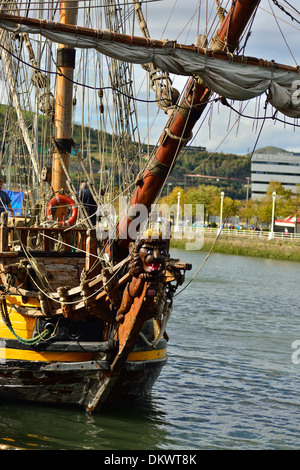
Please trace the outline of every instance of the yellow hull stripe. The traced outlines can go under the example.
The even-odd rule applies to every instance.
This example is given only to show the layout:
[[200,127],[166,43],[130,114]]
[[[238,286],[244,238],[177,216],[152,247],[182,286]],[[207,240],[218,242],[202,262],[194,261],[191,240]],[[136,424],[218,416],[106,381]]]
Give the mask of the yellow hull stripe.
[[[8,306],[8,311],[10,320],[12,324],[14,330],[17,335],[24,339],[30,339],[32,336],[32,334],[36,320],[36,318],[23,315],[17,312]],[[13,339],[15,337],[6,326],[0,317],[0,338]]]
[[31,307],[40,308],[40,302],[38,299],[34,298],[29,298],[25,299],[28,301],[24,302],[23,299],[25,298],[19,295],[8,295],[10,296],[6,296],[6,301],[9,308],[10,304],[14,304],[19,305],[23,307]]
[[[0,348],[0,360],[11,360],[47,362],[74,362],[89,361],[94,360],[93,353],[61,352],[42,352],[30,351],[6,348]],[[161,350],[145,351],[138,351],[130,353],[127,359],[129,361],[147,361],[164,358],[167,356],[166,349],[159,349]]]
[[58,352],[39,352],[14,349],[6,348],[0,348],[0,360],[17,360],[45,362],[75,362],[88,361],[93,360],[93,353],[89,353],[65,352],[66,353]]
[[130,361],[144,361],[158,359],[164,358],[168,355],[167,354],[166,348],[163,349],[146,351],[136,351],[129,354],[127,360]]

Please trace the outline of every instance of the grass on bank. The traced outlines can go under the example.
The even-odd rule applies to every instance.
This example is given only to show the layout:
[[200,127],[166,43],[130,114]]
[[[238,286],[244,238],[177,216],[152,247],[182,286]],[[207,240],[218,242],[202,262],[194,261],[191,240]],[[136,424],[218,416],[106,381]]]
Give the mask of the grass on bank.
[[[238,239],[222,235],[221,236],[213,248],[213,252],[231,255],[235,255],[259,257],[292,261],[296,261],[300,262],[300,240],[296,241],[290,240],[272,240],[264,239],[260,240],[246,239]],[[204,240],[204,244],[200,251],[206,252],[210,250],[215,240],[215,237],[205,236]],[[185,245],[188,240],[179,240],[171,239],[171,248],[185,249]]]

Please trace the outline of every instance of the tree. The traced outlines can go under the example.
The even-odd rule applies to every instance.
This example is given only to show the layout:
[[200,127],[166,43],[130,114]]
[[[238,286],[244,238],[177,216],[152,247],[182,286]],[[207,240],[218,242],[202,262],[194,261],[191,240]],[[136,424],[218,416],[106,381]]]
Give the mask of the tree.
[[173,188],[171,193],[167,196],[162,197],[158,203],[157,211],[159,212],[159,216],[163,218],[167,217],[173,219],[175,224],[175,217],[177,213],[178,201],[178,195],[180,192],[180,197],[179,201],[181,212],[181,214],[184,214],[183,209],[185,203],[186,205],[186,195],[182,187],[178,186]]
[[243,202],[238,209],[237,214],[241,219],[245,219],[247,222],[247,227],[249,223],[250,224],[257,224],[258,216],[259,201],[250,199],[247,199],[249,200]]
[[293,215],[297,213],[299,217],[300,211],[300,184],[296,185],[296,190],[295,192],[289,191],[285,198],[286,202],[286,206],[287,216],[289,215]]
[[288,215],[294,215],[295,217],[295,224],[294,233],[298,233],[297,221],[297,217],[299,217],[300,215],[300,184],[296,185],[296,191],[293,193],[289,194],[289,195],[286,199],[286,204],[287,208],[289,211]]
[[180,204],[181,208],[185,204],[186,196],[185,192],[181,186],[178,186],[174,187],[170,194],[167,196],[162,197],[159,203],[160,204],[167,204],[171,206],[178,203],[178,193],[180,193]]
[[203,204],[204,208],[204,220],[209,220],[210,215],[213,215],[214,202],[217,197],[220,197],[220,191],[218,187],[205,185],[201,185],[197,188],[193,188],[189,189],[186,193],[186,204],[192,204],[193,212],[194,217],[196,209],[196,204]]
[[[296,192],[284,188],[281,182],[271,181],[268,186],[266,194],[261,201],[255,201],[255,205],[253,208],[253,203],[248,205],[248,211],[244,211],[244,215],[248,215],[249,219],[255,215],[260,222],[266,223],[270,223],[272,218],[273,198],[272,193],[276,192],[275,213],[275,218],[283,219],[300,211],[300,185],[297,185]],[[251,215],[251,208],[253,212]]]

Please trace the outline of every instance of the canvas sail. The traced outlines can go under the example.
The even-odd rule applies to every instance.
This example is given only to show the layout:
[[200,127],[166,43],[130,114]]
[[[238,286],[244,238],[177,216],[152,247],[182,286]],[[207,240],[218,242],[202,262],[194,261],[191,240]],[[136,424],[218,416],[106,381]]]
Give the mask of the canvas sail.
[[96,30],[65,25],[48,21],[28,19],[6,15],[0,15],[0,27],[12,32],[39,34],[50,40],[72,47],[87,49],[94,48],[99,52],[113,58],[137,64],[153,63],[157,67],[166,72],[179,75],[192,76],[199,76],[206,87],[225,98],[242,101],[252,99],[267,92],[269,102],[278,110],[287,116],[295,118],[300,117],[300,104],[298,88],[300,84],[300,75],[299,68],[277,64],[259,59],[237,56],[220,52],[216,53],[202,48],[177,44],[176,41],[160,41],[123,35],[104,30]]

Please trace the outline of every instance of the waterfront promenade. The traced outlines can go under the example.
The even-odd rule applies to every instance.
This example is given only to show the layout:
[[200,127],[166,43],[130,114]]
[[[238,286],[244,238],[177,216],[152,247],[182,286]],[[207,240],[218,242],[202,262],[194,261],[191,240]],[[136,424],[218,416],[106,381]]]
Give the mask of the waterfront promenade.
[[[281,232],[258,231],[231,229],[223,229],[221,234],[217,239],[219,228],[204,227],[203,245],[199,246],[199,250],[204,251],[208,251],[212,248],[213,252],[217,253],[265,258],[281,260],[296,261],[300,262],[300,234],[290,234],[286,235]],[[187,250],[187,244],[189,240],[184,238],[178,239],[171,237],[171,247]]]
[[[257,238],[264,239],[291,240],[300,242],[300,233],[292,233],[286,234],[283,232],[275,232],[255,230],[245,229],[234,229],[222,228],[222,235],[243,238]],[[216,237],[219,231],[219,228],[204,227],[204,236],[209,235],[213,236],[214,234]]]

